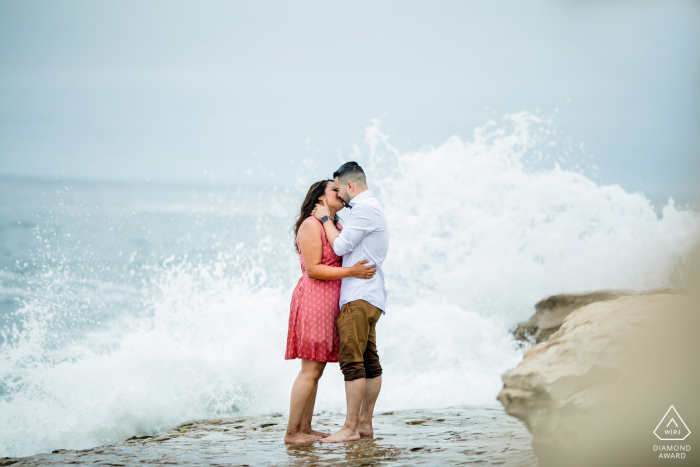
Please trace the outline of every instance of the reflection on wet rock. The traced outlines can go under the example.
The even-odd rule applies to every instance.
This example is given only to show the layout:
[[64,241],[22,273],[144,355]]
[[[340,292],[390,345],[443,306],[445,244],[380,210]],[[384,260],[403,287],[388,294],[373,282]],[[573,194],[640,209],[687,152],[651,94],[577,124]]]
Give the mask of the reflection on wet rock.
[[[282,465],[295,466],[318,465],[356,466],[367,465],[412,465],[422,463],[430,465],[450,465],[473,464],[533,467],[538,464],[530,449],[531,437],[523,423],[507,415],[502,409],[493,407],[457,407],[445,409],[397,411],[378,414],[374,420],[375,436],[349,443],[331,444],[316,443],[289,445],[284,444],[283,440],[287,419],[279,414],[264,416],[190,421],[159,435],[136,436],[118,444],[77,451],[63,450],[22,458],[0,458],[0,465],[29,466],[87,465],[118,465],[122,466],[163,465],[250,465],[263,466]],[[340,428],[344,420],[343,414],[317,414],[314,419],[316,429],[332,432]]]

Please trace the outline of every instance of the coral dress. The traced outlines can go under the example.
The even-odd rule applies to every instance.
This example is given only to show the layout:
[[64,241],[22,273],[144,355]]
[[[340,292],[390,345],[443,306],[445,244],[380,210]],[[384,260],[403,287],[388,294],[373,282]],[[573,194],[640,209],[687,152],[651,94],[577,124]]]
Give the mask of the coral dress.
[[[319,280],[308,277],[301,253],[299,259],[303,274],[294,290],[290,307],[290,314],[285,359],[293,359],[298,358],[323,362],[338,362],[339,336],[336,321],[339,314],[339,302],[341,283],[341,279],[331,280]],[[342,264],[342,258],[335,254],[326,237],[325,231],[322,227],[322,257],[321,264],[340,268]],[[323,224],[312,215],[307,218]],[[343,228],[338,224],[338,230]]]

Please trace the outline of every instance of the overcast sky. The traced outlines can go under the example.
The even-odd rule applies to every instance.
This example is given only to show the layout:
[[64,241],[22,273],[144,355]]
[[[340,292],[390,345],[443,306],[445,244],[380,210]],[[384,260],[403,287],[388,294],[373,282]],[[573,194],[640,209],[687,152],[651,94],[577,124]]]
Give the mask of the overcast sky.
[[63,1],[3,0],[0,4],[0,175],[43,177],[200,182],[253,179],[283,181],[308,152],[336,163],[338,150],[349,154],[372,118],[380,116],[393,144],[403,151],[442,143],[455,134],[469,141],[474,128],[496,115],[523,110],[556,116],[557,129],[585,144],[586,152],[595,156],[604,183],[619,183],[628,191],[643,190],[649,197],[685,199],[700,196],[697,178],[700,161],[700,2],[693,0],[625,1],[602,0],[374,1]]

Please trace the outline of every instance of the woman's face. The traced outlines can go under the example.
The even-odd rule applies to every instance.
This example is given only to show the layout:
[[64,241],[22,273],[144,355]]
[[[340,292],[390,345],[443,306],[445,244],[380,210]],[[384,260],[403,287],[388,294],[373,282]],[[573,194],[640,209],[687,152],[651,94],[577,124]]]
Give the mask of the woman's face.
[[326,187],[325,192],[325,197],[328,207],[333,210],[337,212],[343,209],[344,205],[342,201],[339,196],[339,190],[336,186],[334,182],[329,182]]

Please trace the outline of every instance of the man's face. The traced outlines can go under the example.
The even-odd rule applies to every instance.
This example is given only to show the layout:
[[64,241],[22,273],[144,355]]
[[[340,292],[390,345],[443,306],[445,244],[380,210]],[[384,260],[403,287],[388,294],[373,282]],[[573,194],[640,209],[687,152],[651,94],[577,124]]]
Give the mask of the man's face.
[[342,184],[337,176],[336,178],[335,176],[334,182],[335,184],[339,189],[338,195],[342,200],[345,206],[348,207],[351,199],[347,190],[347,184]]

